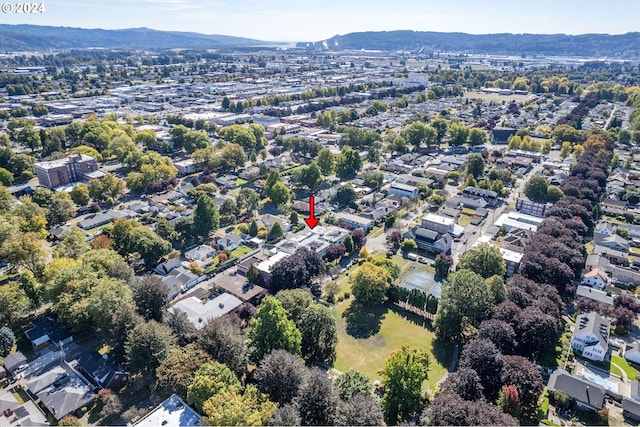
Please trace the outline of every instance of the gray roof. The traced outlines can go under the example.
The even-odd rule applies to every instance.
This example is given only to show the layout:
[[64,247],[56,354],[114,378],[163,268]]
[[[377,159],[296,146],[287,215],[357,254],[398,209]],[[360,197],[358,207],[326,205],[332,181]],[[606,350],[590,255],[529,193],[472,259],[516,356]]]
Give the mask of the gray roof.
[[65,378],[69,375],[64,368],[60,366],[55,366],[55,367],[31,380],[27,384],[28,389],[31,393],[35,394],[52,384]]
[[613,306],[613,298],[607,295],[606,292],[595,289],[589,286],[584,286],[580,285],[577,287],[576,296],[581,297],[588,298],[607,305]]
[[59,387],[52,386],[43,390],[37,394],[37,396],[53,416],[58,420],[78,409],[89,404],[95,399],[96,395],[92,388],[88,385],[77,375],[73,374],[65,379]]
[[570,397],[581,403],[597,409],[601,409],[604,403],[605,391],[598,385],[579,376],[572,375],[562,369],[558,369],[551,374],[547,387],[549,391],[563,391]]
[[439,233],[435,231],[426,229],[421,227],[418,227],[413,230],[416,238],[431,241],[436,241]]
[[7,371],[12,373],[14,368],[16,368],[27,361],[26,357],[19,351],[15,351],[17,352],[11,354],[7,356],[3,359],[3,364]]
[[590,333],[596,336],[600,344],[605,348],[607,348],[609,339],[609,331],[611,322],[595,312],[591,312],[589,313],[584,313],[576,319],[576,324],[574,334],[579,333]]
[[471,186],[470,187],[466,187],[463,191],[463,193],[469,194],[480,197],[494,199],[498,197],[498,196],[497,192],[490,190]]
[[640,401],[634,399],[624,398],[622,402],[622,406],[623,410],[637,417],[640,417]]

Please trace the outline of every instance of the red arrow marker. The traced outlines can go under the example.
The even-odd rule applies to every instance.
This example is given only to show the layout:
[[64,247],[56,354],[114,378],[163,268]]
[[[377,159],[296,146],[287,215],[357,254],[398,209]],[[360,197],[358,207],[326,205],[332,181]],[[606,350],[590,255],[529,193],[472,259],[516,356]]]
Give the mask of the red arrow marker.
[[312,229],[318,224],[319,220],[319,219],[315,218],[314,196],[310,196],[309,199],[309,218],[304,218],[305,222],[306,222],[310,229]]

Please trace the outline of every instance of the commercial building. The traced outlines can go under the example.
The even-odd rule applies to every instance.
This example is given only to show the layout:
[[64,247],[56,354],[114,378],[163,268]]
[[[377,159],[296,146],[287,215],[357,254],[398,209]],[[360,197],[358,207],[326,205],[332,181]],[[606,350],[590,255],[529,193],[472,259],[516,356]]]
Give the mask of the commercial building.
[[60,159],[40,162],[35,164],[35,169],[40,185],[49,188],[54,188],[71,183],[90,179],[85,175],[98,170],[98,164],[96,158],[83,154],[74,154],[68,157]]

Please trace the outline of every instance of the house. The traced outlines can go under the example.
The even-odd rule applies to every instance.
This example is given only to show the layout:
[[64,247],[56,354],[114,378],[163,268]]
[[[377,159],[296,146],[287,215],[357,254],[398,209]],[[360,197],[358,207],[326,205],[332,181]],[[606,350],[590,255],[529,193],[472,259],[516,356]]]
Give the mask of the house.
[[97,396],[93,390],[93,386],[86,384],[79,375],[73,373],[62,380],[52,384],[48,387],[37,393],[36,396],[40,400],[42,404],[56,420],[60,420],[67,415],[93,403]]
[[576,296],[590,299],[603,304],[613,307],[613,297],[608,296],[605,291],[598,290],[588,286],[584,286],[578,285],[576,292]]
[[527,230],[535,233],[539,224],[543,221],[543,218],[533,216],[520,213],[515,211],[513,212],[504,213],[493,223],[497,227],[503,227],[508,233],[514,229]]
[[421,227],[425,229],[430,230],[443,234],[448,232],[453,229],[456,222],[454,218],[446,217],[429,213],[422,218],[421,223]]
[[269,287],[270,282],[271,278],[271,270],[277,263],[290,255],[290,253],[284,251],[280,251],[275,253],[265,260],[258,263],[254,264],[256,268],[261,274],[262,282],[265,287]]
[[167,260],[160,264],[154,269],[158,274],[163,275],[167,275],[172,270],[181,266],[182,262],[179,256],[177,256]]
[[521,261],[524,255],[523,253],[505,248],[500,246],[499,249],[506,266],[506,276],[509,277],[517,272]]
[[470,198],[477,199],[482,199],[486,202],[488,206],[495,206],[498,201],[498,193],[494,191],[477,187],[469,186],[464,189],[462,193],[466,196]]
[[[190,250],[185,252],[185,259],[191,262],[198,261],[203,261],[213,256],[217,253],[216,249],[215,249],[210,246],[202,244]],[[178,259],[180,257],[175,257]]]
[[166,278],[174,278],[178,280],[183,290],[190,289],[202,280],[204,280],[205,276],[199,276],[188,269],[182,266],[181,266],[170,271],[168,275],[163,278],[163,283]]
[[186,159],[174,162],[174,166],[175,166],[177,170],[179,175],[182,176],[188,175],[202,170],[202,166],[197,163],[192,159]]
[[101,388],[107,388],[113,390],[118,390],[128,383],[130,376],[127,372],[121,369],[112,361],[108,359],[106,354],[103,356],[96,352],[85,352],[76,359],[76,366],[81,373],[88,379]]
[[51,368],[42,374],[30,379],[27,383],[27,390],[29,391],[30,395],[34,396],[38,393],[52,384],[57,383],[69,376],[69,374],[63,366],[58,365]]
[[[636,423],[640,422],[640,401],[637,397],[635,398],[623,398],[622,404],[623,412],[623,417],[630,419]],[[638,380],[632,382],[632,388],[637,388]]]
[[159,426],[166,427],[182,427],[203,426],[202,417],[196,411],[189,406],[178,396],[173,394],[141,419],[132,424],[137,427],[155,427]]
[[244,240],[242,236],[234,233],[227,233],[225,237],[219,238],[216,242],[221,249],[226,250],[232,251],[238,248],[242,244]]
[[624,351],[624,356],[627,361],[635,363],[640,365],[640,344],[637,340],[633,344],[627,345]]
[[403,197],[407,197],[412,200],[417,198],[419,194],[419,189],[415,186],[396,182],[391,184],[389,191],[390,194],[394,194]]
[[343,212],[336,215],[336,217],[341,225],[345,228],[354,229],[359,228],[363,229],[366,234],[373,228],[374,222],[372,219],[368,218],[358,215]]
[[261,262],[267,260],[265,259],[269,258],[261,253],[254,253],[253,255],[249,255],[237,264],[237,272],[242,275],[245,276],[252,265],[257,264]]
[[522,196],[517,198],[516,205],[516,210],[521,213],[538,217],[543,218],[545,217],[548,210],[553,205],[549,203],[543,203],[534,201]]
[[604,234],[609,236],[613,234],[614,232],[615,226],[613,223],[604,221],[603,222],[599,222],[596,226],[594,236],[596,234],[595,233]]
[[227,293],[223,293],[217,297],[207,300],[206,304],[196,297],[189,297],[178,301],[171,306],[168,310],[171,314],[177,310],[185,312],[189,320],[196,329],[201,329],[208,320],[220,317],[233,311],[242,304],[242,301],[233,295]]
[[606,198],[601,203],[603,213],[607,215],[616,216],[625,214],[627,209],[627,202],[623,201]]
[[617,251],[628,252],[630,247],[630,244],[628,240],[619,235],[614,232],[613,234],[609,235],[606,234],[594,233],[594,241],[596,245],[603,246]]
[[595,268],[583,274],[583,284],[591,287],[601,291],[611,284],[611,281],[605,271],[599,268]]
[[628,251],[622,251],[614,249],[609,247],[596,244],[593,250],[592,254],[596,254],[608,260],[612,264],[624,266],[629,266]]
[[290,231],[291,227],[290,223],[282,218],[274,215],[269,214],[265,214],[258,222],[257,220],[259,226],[263,225],[268,229],[266,230],[271,230],[275,222],[279,222],[281,225],[285,233]]
[[26,337],[31,343],[34,350],[39,350],[45,347],[51,343],[57,344],[61,343],[65,344],[73,340],[66,327],[63,323],[59,322],[56,316],[50,313],[46,313],[36,318],[32,321],[32,327],[25,332]]
[[22,365],[27,364],[27,360],[25,356],[19,351],[14,352],[3,358],[3,365],[5,369],[9,374],[14,375],[17,369]]
[[440,233],[436,231],[416,226],[404,233],[403,237],[413,239],[419,248],[429,252],[450,254],[451,250],[452,238],[448,233]]
[[551,374],[546,388],[551,392],[556,391],[561,391],[567,394],[570,398],[574,400],[579,407],[590,410],[599,410],[604,406],[605,390],[597,384],[577,375],[573,375],[562,369],[557,369]]
[[589,313],[585,313],[577,317],[576,322],[571,340],[571,348],[582,352],[583,357],[596,361],[603,361],[608,351],[609,335],[609,330],[611,325],[611,321],[594,312]]
[[502,246],[508,249],[518,252],[524,253],[525,248],[528,246],[533,236],[532,232],[528,230],[518,229],[513,229],[504,236],[502,240]]
[[504,128],[500,127],[495,127],[497,128],[492,129],[490,133],[490,140],[492,144],[507,144],[510,137],[516,134],[517,129]]

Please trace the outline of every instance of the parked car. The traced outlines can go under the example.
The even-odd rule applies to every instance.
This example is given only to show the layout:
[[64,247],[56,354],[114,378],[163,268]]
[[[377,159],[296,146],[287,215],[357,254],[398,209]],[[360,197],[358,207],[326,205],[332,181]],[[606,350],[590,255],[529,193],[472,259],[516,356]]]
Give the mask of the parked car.
[[30,365],[25,363],[20,365],[15,369],[14,374],[20,373],[26,370],[29,366]]

